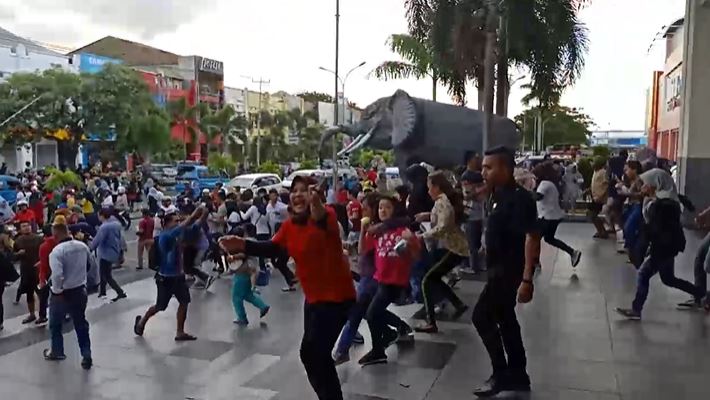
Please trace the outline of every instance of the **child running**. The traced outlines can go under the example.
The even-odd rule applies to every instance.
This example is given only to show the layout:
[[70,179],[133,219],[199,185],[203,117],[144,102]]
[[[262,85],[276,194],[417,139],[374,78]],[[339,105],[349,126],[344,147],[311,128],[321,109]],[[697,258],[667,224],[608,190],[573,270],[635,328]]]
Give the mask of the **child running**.
[[[248,302],[256,307],[260,310],[260,317],[263,318],[269,312],[270,308],[254,290],[256,277],[259,263],[257,257],[246,257],[244,254],[230,255],[228,259],[230,262],[235,261],[242,263],[234,271],[232,291],[232,302],[237,318],[234,323],[240,325],[248,325],[248,320],[244,305],[244,301]],[[254,225],[247,225],[243,228],[246,238],[254,238],[256,234]]]
[[361,358],[359,362],[362,366],[375,364],[386,363],[387,359],[385,352],[386,347],[397,339],[397,335],[393,335],[392,340],[388,339],[387,314],[387,307],[401,296],[404,290],[408,287],[411,267],[421,249],[420,241],[405,225],[392,223],[396,218],[404,215],[404,210],[396,210],[397,200],[391,197],[382,197],[379,202],[378,216],[382,223],[382,230],[377,233],[374,248],[375,272],[374,277],[378,284],[376,293],[370,303],[366,313],[366,319],[370,328],[373,346],[372,350]]

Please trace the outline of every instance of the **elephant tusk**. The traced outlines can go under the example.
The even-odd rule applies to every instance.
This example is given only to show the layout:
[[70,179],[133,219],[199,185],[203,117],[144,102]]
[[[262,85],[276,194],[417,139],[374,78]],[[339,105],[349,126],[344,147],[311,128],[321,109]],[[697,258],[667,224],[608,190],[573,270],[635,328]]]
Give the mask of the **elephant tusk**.
[[365,134],[360,134],[354,139],[344,148],[339,152],[339,154],[344,153],[348,153],[353,146],[359,141],[362,139]]
[[362,135],[355,140],[348,146],[344,149],[339,152],[337,156],[341,156],[345,154],[349,154],[365,145],[370,139],[374,134],[374,132],[377,126],[375,126],[369,130],[368,133],[363,136]]

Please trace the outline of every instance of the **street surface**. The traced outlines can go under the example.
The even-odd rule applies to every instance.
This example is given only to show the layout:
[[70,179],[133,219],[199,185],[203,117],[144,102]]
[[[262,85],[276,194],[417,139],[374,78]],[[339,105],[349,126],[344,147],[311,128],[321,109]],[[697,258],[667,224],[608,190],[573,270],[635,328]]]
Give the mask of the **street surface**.
[[[114,272],[129,297],[114,304],[92,297],[88,307],[95,367],[89,371],[81,370],[74,332],[64,335],[68,359],[60,364],[43,361],[41,351],[48,346],[46,329],[20,325],[25,305],[12,306],[15,288],[8,288],[4,299],[8,316],[5,331],[0,333],[0,399],[24,400],[85,399],[108,400],[148,399],[163,400],[201,399],[280,400],[314,399],[299,359],[303,299],[301,293],[281,293],[282,279],[277,271],[270,286],[262,290],[264,299],[272,306],[271,312],[260,325],[256,309],[247,307],[251,324],[244,328],[235,326],[229,291],[231,279],[219,279],[209,291],[194,290],[186,329],[200,339],[192,343],[174,343],[176,303],[150,321],[143,339],[132,334],[133,317],[144,312],[156,297],[151,271],[134,272],[135,246],[132,242],[126,269]],[[543,243],[542,272],[537,276],[534,302],[518,308],[528,355],[534,393],[524,398],[551,400],[610,400],[705,399],[710,391],[707,374],[710,369],[710,317],[703,312],[676,311],[675,304],[687,299],[683,293],[665,287],[654,277],[642,323],[622,320],[614,313],[615,306],[629,306],[635,286],[635,269],[616,253],[614,241],[592,241],[593,226],[583,223],[568,223],[561,225],[557,236],[583,251],[582,262],[574,271],[567,256]],[[366,324],[360,327],[368,342],[351,350],[351,362],[338,368],[347,399],[451,400],[472,398],[471,389],[490,375],[489,360],[470,321],[470,313],[457,321],[442,321],[439,335],[417,334],[414,347],[389,348],[389,364],[359,368],[356,360],[370,348]],[[698,242],[697,234],[688,232],[688,251],[676,259],[677,276],[692,280],[692,262]],[[484,283],[467,279],[457,285],[459,294],[470,305],[474,305]],[[408,318],[419,306],[392,307],[395,312]]]

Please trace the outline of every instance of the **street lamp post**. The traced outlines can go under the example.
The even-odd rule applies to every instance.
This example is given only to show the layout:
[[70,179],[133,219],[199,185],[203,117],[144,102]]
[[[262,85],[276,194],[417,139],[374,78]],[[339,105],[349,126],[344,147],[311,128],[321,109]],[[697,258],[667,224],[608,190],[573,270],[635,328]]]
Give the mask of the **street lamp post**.
[[[334,100],[334,124],[335,126],[339,125],[339,104],[338,97],[337,84],[339,81],[342,89],[341,92],[343,99],[342,103],[343,115],[343,121],[344,123],[347,107],[345,92],[345,86],[350,75],[356,70],[366,64],[366,61],[363,61],[349,70],[346,74],[344,79],[341,79],[337,72],[321,66],[319,70],[331,73],[335,76],[336,86],[336,94]],[[336,143],[337,139],[337,135],[334,135],[333,140],[333,153],[332,157],[333,165],[333,189],[337,184],[337,147]]]

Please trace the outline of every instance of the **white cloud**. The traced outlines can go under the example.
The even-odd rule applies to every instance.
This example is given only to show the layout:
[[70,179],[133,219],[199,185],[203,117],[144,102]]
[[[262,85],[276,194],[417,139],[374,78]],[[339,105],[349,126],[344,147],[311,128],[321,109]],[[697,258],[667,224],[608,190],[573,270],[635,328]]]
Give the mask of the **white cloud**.
[[[242,75],[271,79],[268,89],[295,92],[311,90],[333,93],[334,83],[332,75],[319,70],[319,65],[333,69],[335,0],[124,0],[0,0],[12,14],[10,23],[3,22],[3,26],[21,35],[48,42],[70,41],[62,44],[83,45],[109,34],[135,40],[180,54],[196,54],[224,61],[226,84],[234,87],[257,87]],[[685,0],[595,0],[580,16],[589,28],[591,42],[586,68],[576,86],[568,90],[563,97],[563,104],[583,108],[603,128],[642,129],[645,110],[645,90],[651,83],[650,72],[657,63],[645,54],[659,28],[683,14]],[[341,0],[340,65],[342,73],[364,60],[368,64],[352,74],[347,83],[345,96],[363,106],[402,87],[416,97],[431,98],[431,82],[410,80],[384,82],[364,77],[380,62],[397,58],[384,46],[389,34],[407,31],[403,0]],[[525,94],[515,87],[510,98],[510,114],[515,115],[523,109],[518,100]],[[470,106],[475,107],[475,88],[470,87]],[[439,88],[439,100],[448,101],[445,89]]]

